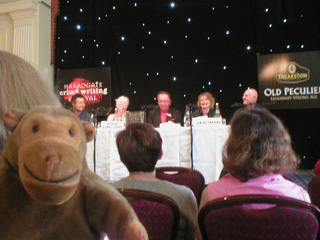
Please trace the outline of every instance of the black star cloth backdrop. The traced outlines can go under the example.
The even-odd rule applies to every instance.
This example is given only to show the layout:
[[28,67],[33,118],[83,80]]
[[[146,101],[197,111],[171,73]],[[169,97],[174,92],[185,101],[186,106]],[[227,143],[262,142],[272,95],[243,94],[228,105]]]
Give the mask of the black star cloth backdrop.
[[[257,71],[257,55],[320,50],[320,0],[314,0],[184,0],[170,1],[164,0],[61,0],[56,32],[55,68],[66,69],[111,66],[112,89],[111,93],[112,101],[121,95],[127,95],[130,99],[129,111],[140,111],[142,105],[155,104],[157,91],[166,90],[172,94],[172,106],[184,112],[186,103],[196,103],[199,94],[206,91],[211,92],[219,103],[222,115],[229,121],[236,109],[230,107],[233,103],[242,102],[242,94],[249,87],[258,88]],[[320,159],[320,109],[299,109],[297,110],[282,110],[272,111],[284,122],[292,137],[294,149],[302,159],[301,168],[312,169],[316,160]]]

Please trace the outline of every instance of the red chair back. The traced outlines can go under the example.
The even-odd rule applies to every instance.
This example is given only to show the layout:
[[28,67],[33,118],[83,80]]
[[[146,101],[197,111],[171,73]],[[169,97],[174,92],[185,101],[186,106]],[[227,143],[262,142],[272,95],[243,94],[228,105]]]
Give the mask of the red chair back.
[[[240,195],[227,197],[211,201],[202,208],[199,213],[198,220],[199,226],[204,240],[209,240],[219,239],[223,240],[234,239],[244,239],[248,240],[263,239],[261,240],[270,239],[284,240],[291,239],[302,239],[306,240],[317,239],[319,229],[320,213],[319,209],[314,205],[306,202],[286,197],[267,195]],[[256,208],[259,206],[264,208]]]
[[308,192],[312,203],[316,205],[316,206],[320,208],[320,176],[314,176],[310,181],[308,185]]
[[179,185],[183,185],[189,187],[193,192],[197,200],[199,206],[201,198],[201,195],[203,190],[205,186],[205,183],[203,175],[198,171],[197,170],[181,167],[158,167],[160,168],[156,168],[156,176],[157,178],[162,180],[166,180]]
[[177,236],[179,224],[180,214],[177,204],[170,198],[164,195],[151,192],[147,191],[132,189],[118,189],[127,199],[136,213],[140,221],[144,226],[148,233],[150,240],[175,240]]

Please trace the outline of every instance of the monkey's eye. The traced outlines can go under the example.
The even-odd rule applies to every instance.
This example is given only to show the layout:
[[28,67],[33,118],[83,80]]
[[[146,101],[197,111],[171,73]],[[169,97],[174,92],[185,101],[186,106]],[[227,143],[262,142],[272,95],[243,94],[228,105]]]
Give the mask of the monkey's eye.
[[39,131],[39,126],[38,125],[34,125],[32,129],[33,132],[35,133]]
[[74,135],[74,134],[73,130],[69,129],[69,134],[72,138]]

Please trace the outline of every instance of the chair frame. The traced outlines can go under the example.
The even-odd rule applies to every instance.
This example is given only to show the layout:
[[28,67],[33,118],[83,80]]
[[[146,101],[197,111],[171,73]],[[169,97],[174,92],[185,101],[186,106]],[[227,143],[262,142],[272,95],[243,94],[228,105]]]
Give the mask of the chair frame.
[[[202,187],[199,197],[195,196],[199,207],[201,199],[201,194],[203,190],[205,187],[205,180],[203,175],[197,170],[189,168],[172,166],[166,166],[164,167],[160,167],[156,168],[156,176],[157,178],[157,173],[160,172],[164,174],[171,175],[170,173],[165,173],[168,172],[173,172],[184,173],[182,172],[191,173],[199,173],[201,183]],[[174,183],[168,179],[162,179],[161,177],[161,180],[166,180],[171,182]],[[178,184],[176,183],[174,184],[181,185],[183,184]],[[189,187],[187,185],[183,185],[184,186],[185,186]],[[171,174],[174,175],[174,174],[175,173]]]
[[319,191],[320,187],[320,176],[315,176],[309,181],[308,186],[308,192],[312,203],[316,205],[318,207],[320,207],[320,201],[319,197],[320,193]]
[[[201,209],[198,215],[198,222],[201,233],[203,240],[209,240],[205,229],[204,220],[207,214],[211,211],[220,208],[237,205],[248,204],[274,204],[278,206],[286,206],[298,208],[307,210],[307,211],[311,212],[315,215],[317,219],[319,224],[320,224],[320,212],[319,208],[315,205],[311,203],[288,197],[283,196],[258,194],[256,195],[240,195],[228,196],[210,201]],[[320,230],[320,225],[319,227],[317,238],[319,240]]]
[[118,190],[123,196],[129,200],[130,199],[141,199],[160,203],[167,206],[168,207],[172,210],[173,214],[173,225],[170,240],[176,240],[177,235],[179,227],[180,216],[180,212],[177,203],[171,198],[165,195],[153,192],[143,190],[120,188],[122,189],[118,189]]

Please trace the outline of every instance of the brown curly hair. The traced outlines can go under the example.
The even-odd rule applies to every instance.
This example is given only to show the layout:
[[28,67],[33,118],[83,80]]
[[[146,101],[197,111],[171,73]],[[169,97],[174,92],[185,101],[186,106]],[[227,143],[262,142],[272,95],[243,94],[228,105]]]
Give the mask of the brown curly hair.
[[270,173],[276,173],[285,174],[292,170],[296,169],[300,161],[291,146],[291,138],[280,119],[279,119],[267,110],[260,108],[251,108],[253,109],[239,111],[234,115],[231,121],[231,127],[230,134],[225,144],[222,154],[222,159],[225,169],[234,177],[244,182],[250,179]]

